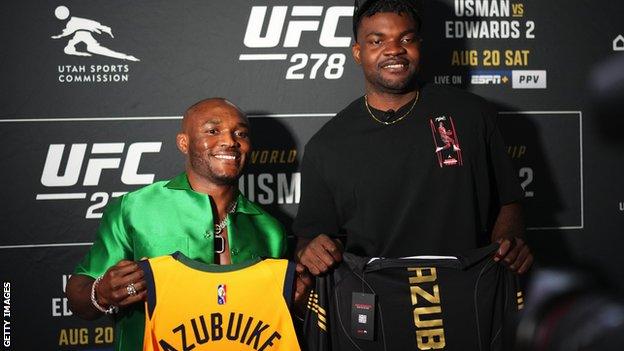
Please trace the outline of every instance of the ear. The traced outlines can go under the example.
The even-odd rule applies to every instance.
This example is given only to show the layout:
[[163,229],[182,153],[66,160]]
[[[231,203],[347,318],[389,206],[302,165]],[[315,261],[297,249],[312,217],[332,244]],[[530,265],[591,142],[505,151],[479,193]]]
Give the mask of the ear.
[[358,42],[357,41],[352,45],[351,50],[352,48],[352,55],[354,59],[355,62],[359,65],[361,65],[361,60],[360,56],[361,52],[361,48]]
[[188,136],[184,133],[181,132],[176,135],[176,144],[178,149],[184,154],[188,154]]

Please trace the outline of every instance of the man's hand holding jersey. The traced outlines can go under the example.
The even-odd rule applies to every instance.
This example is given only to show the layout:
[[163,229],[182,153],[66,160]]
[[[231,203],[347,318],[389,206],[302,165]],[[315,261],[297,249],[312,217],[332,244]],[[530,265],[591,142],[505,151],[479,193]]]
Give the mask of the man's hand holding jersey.
[[95,289],[98,303],[103,306],[113,306],[124,307],[140,301],[145,300],[147,294],[143,271],[136,262],[128,260],[122,260],[115,265],[109,268],[97,285]]

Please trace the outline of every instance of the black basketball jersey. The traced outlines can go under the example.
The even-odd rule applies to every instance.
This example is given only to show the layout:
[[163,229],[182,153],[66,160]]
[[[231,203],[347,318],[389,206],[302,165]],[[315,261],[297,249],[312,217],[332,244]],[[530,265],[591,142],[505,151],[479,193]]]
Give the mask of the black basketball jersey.
[[493,261],[492,254],[498,247],[497,243],[455,257],[426,256],[392,259],[360,257],[347,253],[343,254],[343,262],[330,274],[316,278],[316,285],[309,298],[304,325],[305,345],[309,351],[364,350],[509,350],[516,315],[522,306],[523,298],[518,286],[517,277],[501,264]]

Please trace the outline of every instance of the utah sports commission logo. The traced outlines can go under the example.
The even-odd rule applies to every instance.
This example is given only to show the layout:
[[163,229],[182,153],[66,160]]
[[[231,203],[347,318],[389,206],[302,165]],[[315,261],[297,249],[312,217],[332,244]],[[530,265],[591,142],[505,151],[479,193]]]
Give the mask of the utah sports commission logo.
[[126,82],[129,80],[130,64],[100,64],[102,57],[123,61],[137,62],[141,60],[133,55],[112,49],[101,43],[104,39],[115,39],[112,28],[94,19],[72,16],[68,7],[59,5],[54,11],[54,16],[65,25],[59,33],[51,36],[51,38],[64,43],[63,52],[67,55],[71,56],[99,58],[100,60],[89,60],[90,64],[64,64],[58,65],[58,82],[63,83],[113,83]]
[[[239,61],[286,61],[291,62],[285,72],[285,79],[292,80],[317,79],[338,79],[342,77],[351,41],[351,20],[353,13],[353,6],[298,6],[252,6],[249,15],[243,41],[245,48],[243,53],[239,55]],[[301,51],[302,37],[307,41],[312,40],[314,46],[318,45],[313,52],[305,52]]]

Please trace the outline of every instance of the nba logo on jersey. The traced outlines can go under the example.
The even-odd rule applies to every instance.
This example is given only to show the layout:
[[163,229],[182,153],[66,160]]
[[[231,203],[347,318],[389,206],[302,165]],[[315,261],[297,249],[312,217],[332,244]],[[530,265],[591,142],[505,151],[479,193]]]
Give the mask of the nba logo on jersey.
[[220,305],[222,305],[226,303],[226,285],[224,284],[219,284],[217,288],[217,303]]

